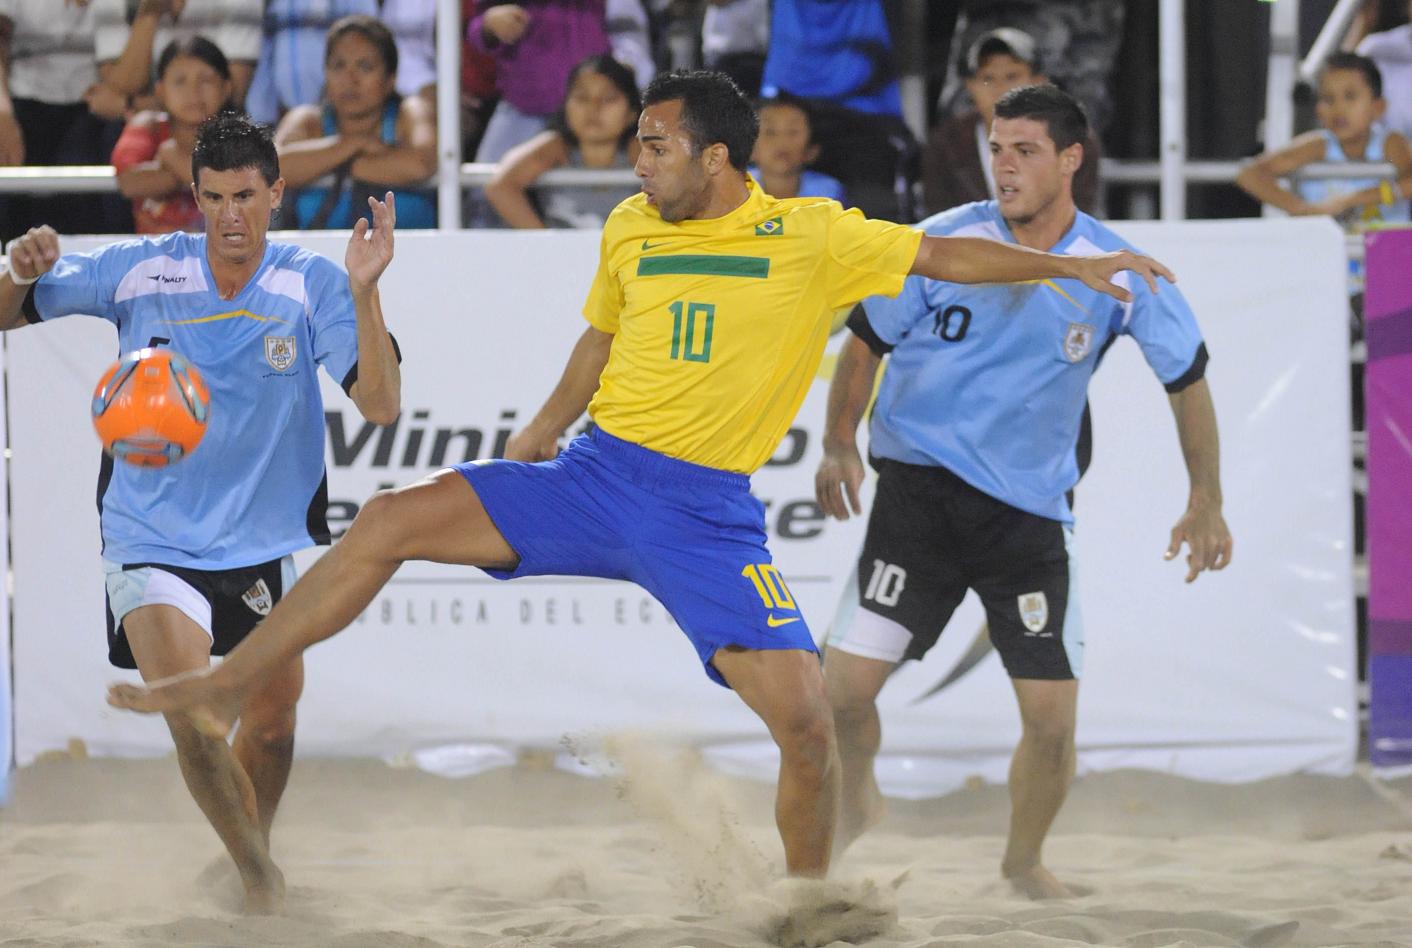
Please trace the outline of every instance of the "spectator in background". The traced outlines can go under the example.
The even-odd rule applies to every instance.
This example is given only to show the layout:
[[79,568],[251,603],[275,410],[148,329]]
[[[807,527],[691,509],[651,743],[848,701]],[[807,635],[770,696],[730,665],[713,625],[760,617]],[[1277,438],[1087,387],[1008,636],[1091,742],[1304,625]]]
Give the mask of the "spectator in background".
[[[495,60],[471,41],[468,30],[461,30],[461,65],[460,88],[461,124],[461,153],[463,162],[473,160],[487,124],[496,104]],[[476,0],[461,0],[461,23],[466,26],[474,16]]]
[[399,98],[395,92],[398,55],[394,37],[385,25],[373,17],[352,16],[336,22],[327,35],[324,58],[325,90],[323,106],[298,106],[287,113],[275,132],[282,174],[288,187],[299,191],[292,202],[294,221],[284,218],[283,225],[307,229],[347,229],[359,216],[371,218],[367,198],[395,191],[397,227],[404,229],[436,227],[435,193],[414,187],[435,173],[437,166],[435,117],[425,101],[418,97]]
[[761,94],[770,99],[784,92],[808,99],[814,136],[821,148],[817,169],[842,181],[852,202],[870,217],[899,221],[915,219],[910,193],[917,143],[901,119],[901,102],[892,49],[891,31],[882,0],[855,0],[846,4],[827,0],[774,0],[769,43]]
[[[1384,120],[1389,128],[1407,138],[1412,138],[1412,22],[1383,32],[1368,35],[1357,46],[1358,53],[1371,59],[1378,67],[1382,75],[1386,105]],[[1408,2],[1406,16],[1412,20],[1412,2]]]
[[[0,165],[104,165],[121,129],[121,122],[108,121],[92,113],[86,102],[100,83],[94,55],[93,9],[76,0],[0,0]],[[0,242],[9,240],[44,222],[62,233],[130,232],[132,223],[126,202],[116,195],[99,196],[79,194],[39,197],[0,194]]]
[[[90,0],[94,18],[94,48],[105,90],[125,98],[127,107],[150,89],[154,56],[172,41],[202,34],[219,46],[230,64],[234,103],[243,105],[262,48],[262,0]],[[111,111],[112,105],[102,107]]]
[[474,46],[495,58],[497,85],[501,97],[486,127],[475,159],[479,162],[498,162],[514,147],[543,131],[562,101],[572,65],[589,56],[609,52],[603,0],[549,0],[519,4],[477,0],[477,14],[469,23],[468,34]]
[[[968,49],[963,68],[965,87],[976,108],[945,119],[933,127],[921,162],[925,213],[931,215],[966,203],[996,198],[988,137],[997,100],[1011,89],[1048,82],[1040,63],[1033,37],[1015,28],[999,28],[980,35]],[[1074,176],[1072,190],[1076,205],[1086,213],[1096,214],[1099,201],[1098,167],[1101,147],[1091,130],[1084,145],[1082,164]]]
[[[1412,150],[1403,136],[1379,124],[1386,108],[1379,69],[1371,60],[1358,54],[1342,52],[1329,56],[1319,73],[1316,112],[1321,128],[1302,134],[1285,147],[1264,154],[1243,167],[1236,183],[1253,197],[1294,215],[1332,215],[1350,228],[1376,221],[1409,221],[1408,195],[1412,193]],[[1281,185],[1279,179],[1311,163],[1390,162],[1397,170],[1398,180],[1358,179],[1300,179],[1291,190]]]
[[806,167],[819,155],[819,147],[813,140],[809,108],[802,99],[783,93],[774,98],[763,100],[758,104],[759,131],[748,170],[766,193],[776,198],[813,197],[831,198],[847,205],[844,188],[837,179]]
[[161,111],[140,111],[128,122],[111,156],[121,194],[132,200],[136,234],[161,234],[175,231],[202,232],[205,220],[193,196],[192,159],[198,126],[229,104],[232,87],[229,64],[219,47],[203,36],[169,42],[158,59],[155,92]]
[[1001,27],[1014,27],[1024,31],[1036,40],[1039,59],[1048,66],[1050,79],[1082,102],[1090,119],[1094,139],[1101,137],[1115,112],[1111,81],[1123,35],[1125,8],[1123,0],[963,0],[953,35],[951,63],[941,97],[939,114],[948,115],[965,110],[964,89],[959,67],[965,63],[965,54],[982,34]]
[[760,92],[770,32],[770,13],[769,0],[709,0],[702,19],[702,61],[706,67],[730,76],[747,96],[756,97]]
[[252,119],[263,124],[274,124],[296,105],[316,104],[320,100],[323,84],[323,53],[327,31],[337,20],[353,15],[377,16],[379,0],[265,0],[260,54],[246,98],[246,110]]
[[639,150],[636,134],[641,102],[633,72],[610,56],[601,53],[583,60],[570,74],[567,96],[549,129],[511,150],[503,159],[484,193],[503,221],[516,228],[600,228],[613,208],[640,189],[634,185],[563,188],[544,186],[537,190],[542,214],[536,211],[527,191],[543,173],[559,167],[612,169],[632,169]]

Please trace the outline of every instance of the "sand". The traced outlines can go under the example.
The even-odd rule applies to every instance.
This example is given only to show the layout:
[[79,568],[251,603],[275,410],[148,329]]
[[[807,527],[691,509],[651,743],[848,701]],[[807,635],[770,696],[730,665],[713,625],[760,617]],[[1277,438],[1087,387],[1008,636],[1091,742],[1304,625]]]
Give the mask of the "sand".
[[666,948],[866,943],[884,948],[963,945],[1038,946],[1094,944],[1132,946],[1412,945],[1412,781],[1299,777],[1235,786],[1201,784],[1143,772],[1096,773],[1080,779],[1046,849],[1050,868],[1087,894],[1064,902],[1032,903],[1013,895],[997,875],[1007,804],[1004,788],[975,785],[936,801],[892,802],[887,820],[851,848],[827,886],[790,884],[779,879],[782,853],[771,821],[771,787],[716,776],[692,752],[629,746],[619,778],[593,779],[557,769],[550,753],[526,755],[516,766],[455,780],[368,760],[299,760],[275,830],[275,854],[291,886],[286,916],[242,918],[233,873],[197,881],[220,849],[182,787],[174,762],[61,759],[41,762],[17,772],[10,806],[0,811],[0,946],[145,945],[413,946]]

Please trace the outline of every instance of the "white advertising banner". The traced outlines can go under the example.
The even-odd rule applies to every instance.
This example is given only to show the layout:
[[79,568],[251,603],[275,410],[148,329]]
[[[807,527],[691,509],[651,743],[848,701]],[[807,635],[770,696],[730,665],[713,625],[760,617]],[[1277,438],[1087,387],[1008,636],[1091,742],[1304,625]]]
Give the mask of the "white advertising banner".
[[[1185,476],[1166,397],[1131,344],[1116,345],[1094,383],[1096,459],[1078,495],[1078,561],[1089,653],[1079,719],[1084,767],[1143,766],[1217,779],[1250,779],[1297,770],[1339,772],[1352,764],[1356,741],[1347,366],[1340,236],[1318,221],[1124,226],[1138,243],[1173,265],[1203,324],[1212,354],[1210,376],[1223,431],[1226,511],[1237,541],[1233,567],[1184,587],[1181,566],[1160,560],[1169,530],[1184,506]],[[349,630],[311,651],[298,735],[303,753],[381,755],[463,740],[552,746],[564,737],[634,728],[709,745],[726,766],[771,770],[759,752],[763,729],[733,695],[707,681],[688,643],[658,604],[629,583],[542,577],[501,584],[472,569],[408,563]],[[330,518],[337,535],[371,492],[464,459],[494,457],[548,394],[584,324],[577,313],[597,259],[596,233],[399,234],[397,259],[384,280],[383,303],[404,355],[402,418],[384,430],[365,423],[334,383],[326,382]],[[127,675],[106,665],[94,489],[99,451],[86,419],[91,386],[116,354],[112,328],[96,320],[74,318],[11,335],[10,364],[17,756],[21,763],[79,737],[97,754],[163,754],[170,744],[162,721],[113,712],[102,702],[106,682]],[[906,756],[889,785],[901,792],[934,792],[973,772],[999,780],[1018,729],[1010,690],[994,654],[936,694],[927,694],[958,665],[981,624],[978,605],[965,604],[932,656],[899,672],[883,694],[886,751]],[[775,458],[753,480],[765,504],[772,550],[819,637],[857,555],[863,522],[823,522],[811,496],[828,383],[819,380]],[[296,241],[341,260],[343,238],[297,234]]]

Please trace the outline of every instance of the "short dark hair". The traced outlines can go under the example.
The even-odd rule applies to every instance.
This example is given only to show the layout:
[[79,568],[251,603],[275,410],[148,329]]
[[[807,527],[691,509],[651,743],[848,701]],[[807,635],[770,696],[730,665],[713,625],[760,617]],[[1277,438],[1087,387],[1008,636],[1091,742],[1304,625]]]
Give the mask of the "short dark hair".
[[395,39],[390,29],[376,17],[362,14],[356,14],[343,17],[330,26],[326,35],[324,62],[326,64],[331,57],[335,46],[344,36],[352,33],[360,35],[375,47],[389,75],[395,76],[398,68],[398,52]]
[[164,76],[171,63],[179,56],[194,58],[209,66],[224,79],[229,80],[231,75],[228,59],[216,44],[204,36],[198,34],[182,39],[171,40],[162,50],[157,61],[155,71],[156,78],[160,81]]
[[794,108],[803,114],[809,130],[809,138],[811,145],[813,141],[813,111],[807,100],[782,90],[778,90],[771,96],[758,100],[756,107],[757,115],[765,109],[772,107],[781,107]]
[[994,111],[995,118],[1014,119],[1029,119],[1044,122],[1058,152],[1076,144],[1086,144],[1089,138],[1090,129],[1085,109],[1073,96],[1050,83],[1016,88],[1003,95],[996,103]]
[[203,122],[197,131],[192,158],[193,181],[198,181],[201,168],[209,168],[215,172],[253,168],[260,172],[267,185],[273,185],[280,177],[279,160],[269,127],[253,123],[243,112],[223,111]]
[[1332,54],[1325,59],[1319,71],[1320,80],[1328,72],[1334,70],[1343,70],[1361,72],[1372,91],[1374,98],[1382,98],[1383,83],[1380,69],[1371,58],[1353,52],[1341,51]]
[[739,171],[746,171],[758,132],[759,124],[758,117],[749,100],[732,79],[723,73],[703,70],[693,71],[678,70],[657,76],[648,86],[643,97],[644,107],[676,99],[682,102],[682,125],[689,135],[694,155],[719,142],[727,147],[730,164]]

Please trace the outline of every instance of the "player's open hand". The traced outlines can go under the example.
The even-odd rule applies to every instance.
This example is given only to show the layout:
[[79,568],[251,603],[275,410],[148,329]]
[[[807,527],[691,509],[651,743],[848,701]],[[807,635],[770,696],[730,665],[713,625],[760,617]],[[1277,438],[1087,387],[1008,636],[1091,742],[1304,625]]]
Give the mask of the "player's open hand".
[[1184,581],[1191,584],[1203,570],[1219,570],[1224,568],[1232,561],[1233,541],[1228,528],[1218,508],[1204,507],[1189,507],[1172,530],[1170,543],[1164,555],[1164,559],[1171,560],[1179,554],[1184,542],[1188,548],[1187,562],[1189,569]]
[[48,225],[31,228],[27,233],[11,240],[6,247],[9,271],[22,282],[31,282],[51,269],[60,256],[58,234]]
[[1089,287],[1114,297],[1123,302],[1132,302],[1132,293],[1112,282],[1112,277],[1122,270],[1131,271],[1143,279],[1154,293],[1158,291],[1157,277],[1164,278],[1170,282],[1175,282],[1175,275],[1164,265],[1152,258],[1130,251],[1125,250],[1099,255],[1074,258],[1077,265],[1076,277]]
[[863,461],[855,444],[826,444],[823,458],[816,473],[816,497],[825,514],[840,520],[848,520],[851,513],[861,515],[862,509],[859,492],[865,473]]
[[348,244],[345,260],[345,265],[352,288],[356,291],[374,286],[394,256],[395,200],[393,192],[387,191],[382,202],[371,196],[367,199],[373,216],[371,228],[366,218],[360,217],[356,223]]

